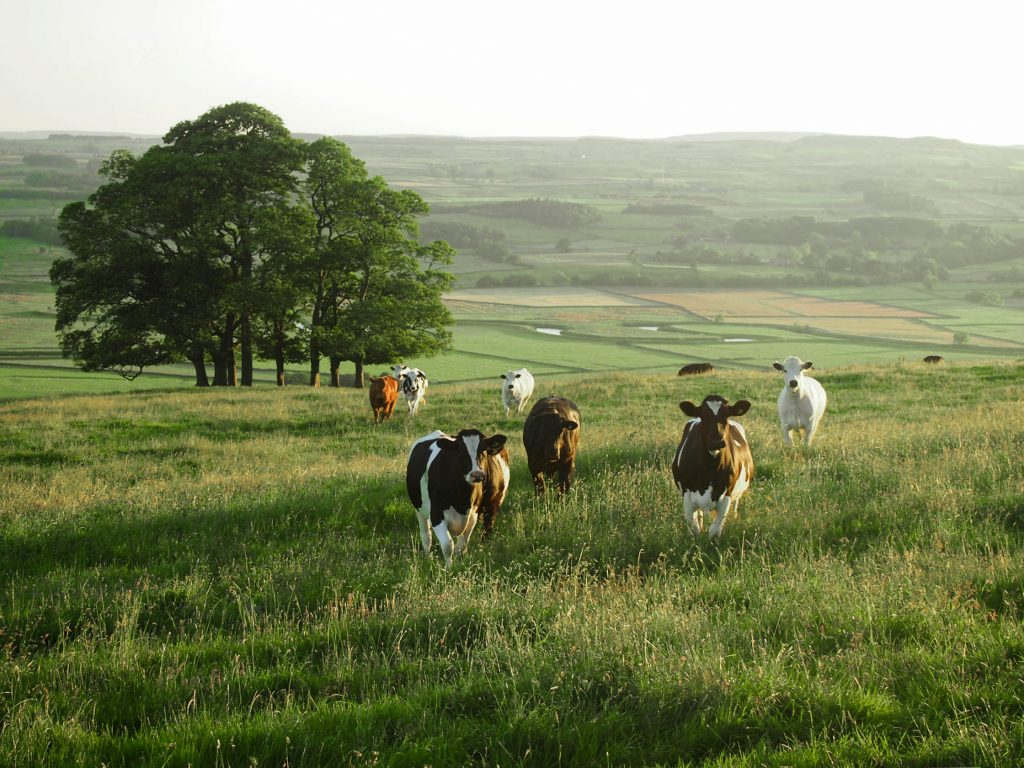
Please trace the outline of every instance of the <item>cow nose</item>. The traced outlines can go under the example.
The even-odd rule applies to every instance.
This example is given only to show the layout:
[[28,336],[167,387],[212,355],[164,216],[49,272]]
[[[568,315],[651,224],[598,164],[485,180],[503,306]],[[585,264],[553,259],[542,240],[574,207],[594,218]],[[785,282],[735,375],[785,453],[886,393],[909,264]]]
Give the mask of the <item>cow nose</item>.
[[797,380],[794,379],[789,381],[789,387],[793,389],[797,388],[798,384]]
[[469,473],[469,479],[471,483],[481,483],[485,478],[484,472],[480,470],[475,470]]

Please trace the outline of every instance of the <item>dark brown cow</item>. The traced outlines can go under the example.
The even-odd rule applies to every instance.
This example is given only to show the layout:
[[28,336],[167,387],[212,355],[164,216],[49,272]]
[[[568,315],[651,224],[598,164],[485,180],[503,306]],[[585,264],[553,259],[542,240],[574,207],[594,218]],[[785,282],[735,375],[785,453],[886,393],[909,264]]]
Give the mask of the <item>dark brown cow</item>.
[[369,398],[370,404],[374,414],[374,422],[378,423],[391,417],[397,400],[398,392],[398,383],[393,377],[386,373],[382,373],[379,377],[370,377]]
[[692,375],[713,372],[714,368],[712,364],[705,362],[701,363],[690,363],[680,368],[677,374],[679,376]]
[[524,424],[523,440],[527,455],[528,464],[537,494],[543,493],[545,489],[544,475],[559,474],[559,489],[563,492],[569,490],[575,469],[575,458],[579,443],[580,414],[576,405],[566,398],[549,396],[538,401],[531,410]]
[[934,364],[943,362],[944,358],[939,355],[928,355],[923,358],[923,362]]
[[754,465],[743,427],[729,418],[745,414],[752,404],[744,399],[732,405],[721,395],[707,395],[699,407],[688,400],[680,403],[681,410],[691,418],[684,427],[680,443],[672,463],[672,472],[676,485],[682,496],[685,517],[694,535],[700,535],[703,525],[704,512],[716,511],[716,515],[708,530],[709,536],[714,539],[719,536],[730,510],[749,486],[754,474]]

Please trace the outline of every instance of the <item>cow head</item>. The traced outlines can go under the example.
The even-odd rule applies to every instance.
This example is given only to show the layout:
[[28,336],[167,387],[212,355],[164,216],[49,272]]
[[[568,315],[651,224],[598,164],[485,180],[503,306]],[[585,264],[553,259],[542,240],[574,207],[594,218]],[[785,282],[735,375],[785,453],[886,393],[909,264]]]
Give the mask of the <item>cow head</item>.
[[501,376],[505,383],[502,388],[507,388],[510,391],[514,390],[516,381],[521,378],[521,374],[514,371],[509,371],[509,372]]
[[401,388],[404,393],[411,394],[421,389],[426,379],[426,375],[421,371],[417,369],[412,369],[406,368],[400,380],[401,384]]
[[563,448],[569,449],[568,436],[565,441],[562,439],[563,433],[571,432],[579,428],[579,424],[575,421],[565,418],[558,413],[549,412],[534,416],[538,426],[538,433],[545,461],[550,462],[559,462]]
[[812,362],[803,362],[798,357],[790,356],[782,363],[777,361],[772,364],[774,368],[782,372],[785,384],[785,388],[792,393],[799,394],[803,380],[803,372],[812,367]]
[[486,464],[487,457],[498,454],[504,446],[507,440],[506,435],[498,434],[488,437],[478,430],[474,429],[463,429],[456,436],[440,438],[436,444],[442,450],[457,453],[459,467],[467,483],[471,485],[482,483],[485,478],[485,473],[481,467],[482,463]]
[[752,405],[748,400],[741,400],[731,405],[723,396],[711,394],[706,397],[699,406],[689,401],[684,401],[679,404],[680,409],[688,416],[699,421],[699,426],[695,425],[690,432],[703,442],[703,447],[711,456],[716,457],[728,446],[727,437],[730,418],[745,415]]

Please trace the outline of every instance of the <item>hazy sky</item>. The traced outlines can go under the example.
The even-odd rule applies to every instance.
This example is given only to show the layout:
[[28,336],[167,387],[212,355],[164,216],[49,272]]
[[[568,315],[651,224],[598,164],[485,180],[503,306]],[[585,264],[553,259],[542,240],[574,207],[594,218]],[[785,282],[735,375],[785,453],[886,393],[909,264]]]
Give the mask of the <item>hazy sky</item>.
[[340,134],[424,133],[469,136],[609,136],[653,138],[718,131],[803,131],[899,136],[931,135],[987,144],[1024,144],[1020,40],[1024,7],[1019,0],[930,1],[904,0],[523,0],[505,3],[483,0],[172,0],[0,0],[0,131],[37,130],[133,132],[161,135],[180,120],[195,118],[213,106],[240,100],[255,102],[280,115],[292,132]]

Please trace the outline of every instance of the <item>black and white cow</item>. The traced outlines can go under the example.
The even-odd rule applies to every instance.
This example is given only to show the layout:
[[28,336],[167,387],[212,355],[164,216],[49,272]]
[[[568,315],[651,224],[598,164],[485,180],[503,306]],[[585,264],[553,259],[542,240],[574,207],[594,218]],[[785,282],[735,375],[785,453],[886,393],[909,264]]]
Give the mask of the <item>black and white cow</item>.
[[419,407],[424,401],[429,382],[425,373],[417,368],[411,368],[403,364],[392,366],[393,377],[397,380],[399,389],[406,401],[410,415],[415,415]]
[[434,533],[436,534],[446,565],[465,550],[480,514],[486,535],[490,532],[507,491],[510,474],[505,435],[497,434],[487,437],[477,429],[463,429],[453,438],[440,431],[433,432],[417,440],[411,447],[408,459],[406,478],[408,496],[417,513],[424,552],[429,556]]

